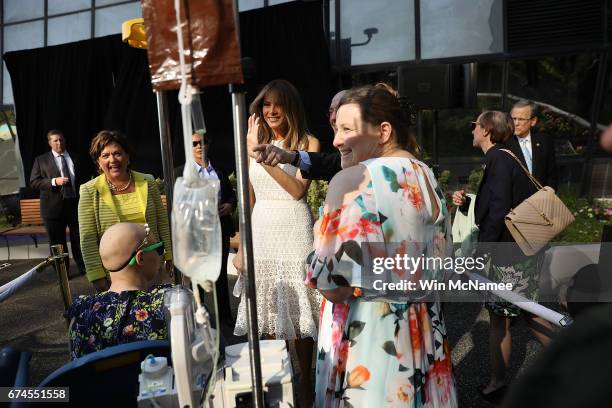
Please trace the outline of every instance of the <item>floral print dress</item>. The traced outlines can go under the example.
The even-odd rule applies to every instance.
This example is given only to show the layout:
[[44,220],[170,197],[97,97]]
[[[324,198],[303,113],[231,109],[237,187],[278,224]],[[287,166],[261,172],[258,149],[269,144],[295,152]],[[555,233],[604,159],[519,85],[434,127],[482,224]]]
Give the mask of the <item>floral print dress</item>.
[[134,341],[167,339],[167,329],[164,316],[163,305],[164,291],[173,285],[160,285],[149,291],[131,290],[118,293],[109,291],[88,296],[82,295],[75,299],[66,312],[65,317],[72,320],[69,333],[71,359],[76,359],[83,355],[101,350],[105,348]]
[[[456,407],[457,400],[448,341],[439,303],[416,303],[414,294],[407,292],[391,294],[375,290],[362,275],[362,244],[382,242],[399,244],[388,248],[400,248],[383,256],[392,257],[409,247],[418,247],[418,252],[429,255],[444,256],[450,253],[452,246],[446,203],[430,169],[420,161],[396,157],[386,157],[364,161],[372,181],[355,198],[338,209],[324,214],[315,226],[315,249],[308,260],[307,285],[323,290],[335,289],[342,286],[353,286],[353,296],[342,304],[324,300],[321,309],[317,353],[316,380],[316,407]],[[428,185],[436,196],[439,215],[434,221]],[[438,276],[442,271],[418,270],[417,278]]]

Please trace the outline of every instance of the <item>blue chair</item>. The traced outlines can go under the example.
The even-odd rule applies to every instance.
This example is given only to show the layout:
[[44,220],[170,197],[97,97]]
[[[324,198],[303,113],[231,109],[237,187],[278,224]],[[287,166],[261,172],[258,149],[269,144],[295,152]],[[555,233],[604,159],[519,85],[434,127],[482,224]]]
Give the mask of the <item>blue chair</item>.
[[[0,350],[0,387],[24,387],[28,386],[29,374],[29,362],[31,357],[30,353],[19,351],[11,347],[6,347]],[[7,405],[10,408],[25,407],[24,403],[13,402]]]
[[97,352],[85,355],[67,364],[50,374],[39,386],[44,387],[69,387],[70,406],[77,406],[106,405],[112,407],[137,406],[138,384],[138,376],[140,372],[140,364],[149,354],[166,357],[170,360],[171,353],[169,340],[147,340],[110,347]]
[[31,357],[30,353],[19,351],[9,346],[1,349],[0,352],[0,387],[24,387],[28,385],[29,369],[29,361]]

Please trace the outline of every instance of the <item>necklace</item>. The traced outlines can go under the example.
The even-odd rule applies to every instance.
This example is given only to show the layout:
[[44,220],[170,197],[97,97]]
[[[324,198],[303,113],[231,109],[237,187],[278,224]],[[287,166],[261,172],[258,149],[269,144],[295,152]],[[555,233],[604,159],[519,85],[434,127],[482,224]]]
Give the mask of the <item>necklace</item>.
[[129,175],[129,179],[127,183],[124,186],[120,187],[114,185],[111,181],[107,179],[107,184],[110,190],[114,192],[122,192],[128,189],[132,182],[132,174],[130,171]]

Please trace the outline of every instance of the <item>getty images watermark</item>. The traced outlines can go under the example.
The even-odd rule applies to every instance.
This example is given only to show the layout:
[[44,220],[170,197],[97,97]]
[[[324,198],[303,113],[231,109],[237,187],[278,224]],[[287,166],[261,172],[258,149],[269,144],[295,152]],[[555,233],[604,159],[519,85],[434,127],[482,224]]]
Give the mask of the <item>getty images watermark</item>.
[[[505,277],[491,276],[489,258],[483,255],[463,256],[444,244],[436,245],[436,242],[428,244],[404,241],[400,243],[365,243],[341,249],[342,254],[336,253],[334,257],[341,263],[348,258],[352,259],[352,268],[361,267],[360,281],[356,284],[362,289],[364,299],[392,301],[426,301],[432,293],[436,293],[440,300],[447,302],[480,302],[487,293],[500,293],[520,290],[524,276],[516,276],[510,272]],[[503,245],[492,249],[510,255],[516,251]],[[341,266],[338,271],[349,270]]]
[[[444,276],[444,271],[451,271],[457,274],[462,274],[466,272],[481,271],[485,269],[487,261],[484,257],[466,257],[412,256],[405,254],[397,254],[393,257],[372,257],[372,273],[376,275],[397,276],[397,277],[408,276],[412,278],[386,280],[382,278],[372,280],[372,286],[373,290],[388,291],[435,291],[458,290],[513,290],[513,284],[500,282],[484,282],[469,280],[442,280],[435,277],[439,275]],[[432,278],[426,279],[421,278],[424,272]],[[418,279],[413,279],[418,273]]]
[[[319,267],[333,267],[333,282],[350,281],[351,285],[361,288],[364,300],[401,301],[427,301],[434,292],[443,302],[480,302],[494,296],[504,297],[504,292],[514,292],[524,296],[537,292],[537,302],[555,302],[564,301],[580,303],[612,302],[612,274],[608,273],[612,264],[612,243],[607,247],[580,243],[568,245],[547,247],[534,256],[526,256],[514,242],[478,243],[479,252],[475,255],[464,256],[471,245],[457,244],[452,248],[444,243],[438,245],[435,241],[428,244],[404,241],[400,243],[345,243]],[[360,271],[358,280],[353,279],[356,268]],[[592,260],[599,258],[599,263]]]

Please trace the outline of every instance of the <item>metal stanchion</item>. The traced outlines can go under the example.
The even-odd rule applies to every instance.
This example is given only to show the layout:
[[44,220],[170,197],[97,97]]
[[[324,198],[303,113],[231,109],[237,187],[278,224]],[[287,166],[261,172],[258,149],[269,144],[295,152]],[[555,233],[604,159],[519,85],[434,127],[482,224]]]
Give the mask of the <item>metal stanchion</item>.
[[60,285],[60,289],[65,310],[67,310],[72,302],[72,298],[68,281],[68,276],[65,262],[65,258],[69,255],[63,252],[63,244],[51,245],[51,250],[54,266],[55,269],[58,275],[58,280]]
[[[165,91],[156,91],[156,95],[158,119],[159,125],[160,141],[164,180],[166,200],[166,207],[169,223],[172,218],[173,188],[175,180],[173,158],[173,152],[168,118],[167,95]],[[182,274],[174,267],[173,274],[175,284],[183,284],[182,279]]]
[[252,238],[250,205],[248,183],[248,157],[246,145],[246,123],[245,92],[235,85],[230,85],[230,90],[232,97],[232,105],[234,128],[236,170],[239,198],[240,230],[240,244],[242,248],[244,270],[246,274],[246,305],[252,385],[254,391],[253,408],[264,408],[258,328],[257,315]]

